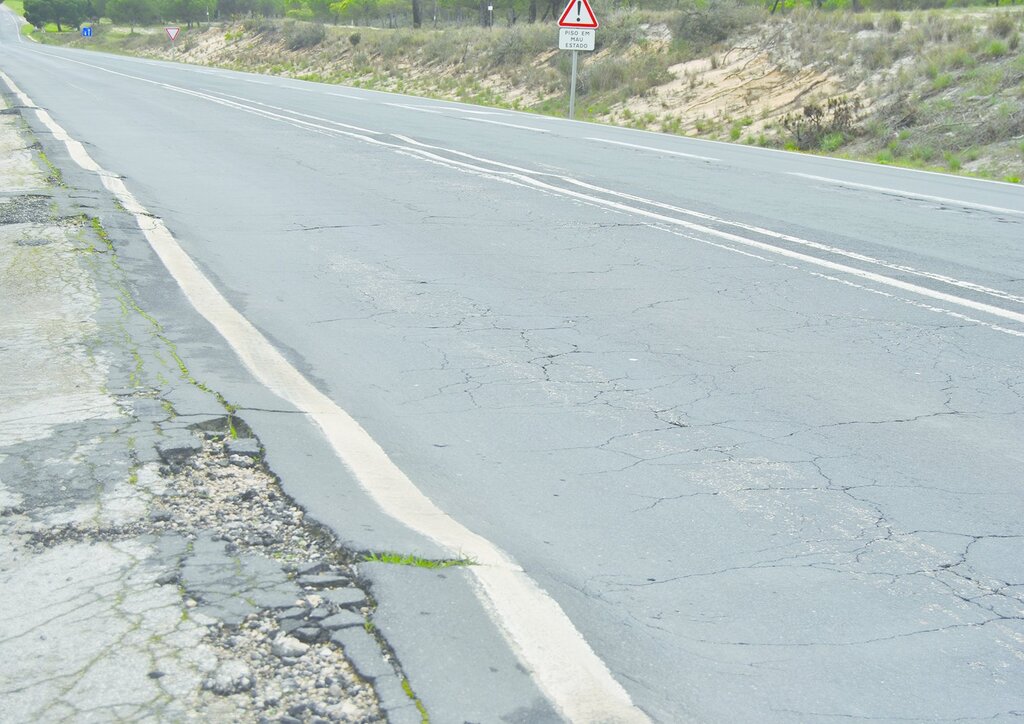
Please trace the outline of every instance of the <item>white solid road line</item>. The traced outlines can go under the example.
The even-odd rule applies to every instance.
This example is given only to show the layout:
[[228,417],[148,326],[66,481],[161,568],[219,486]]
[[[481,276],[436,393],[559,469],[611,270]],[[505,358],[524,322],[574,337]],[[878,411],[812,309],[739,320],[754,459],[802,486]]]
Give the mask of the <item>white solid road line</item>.
[[586,189],[610,195],[710,222],[716,223],[807,247],[813,249],[882,267],[888,270],[920,277],[990,296],[1002,300],[1024,305],[1024,297],[983,285],[932,272],[923,271],[907,265],[890,262],[867,255],[776,231],[758,226],[729,220],[709,214],[688,209],[605,188],[566,177],[562,177],[565,181]]
[[[455,150],[421,143],[405,137],[399,137],[418,146],[423,156],[434,162],[492,177],[501,176],[513,183],[576,199],[583,202],[645,217],[665,224],[681,227],[766,252],[862,279],[910,293],[944,302],[1018,323],[1024,325],[1024,314],[918,285],[870,271],[831,261],[752,239],[729,232],[595,195],[579,192],[539,180],[534,176],[553,178],[585,188],[651,206],[683,211],[662,203],[636,196],[601,188],[567,177],[544,173],[525,173],[521,170],[499,171],[442,156],[425,149],[466,157],[499,168],[516,168],[503,163],[477,157]],[[1024,338],[1024,332],[1010,329],[979,320],[969,319],[998,331]],[[932,311],[947,312],[940,308],[928,307]],[[700,212],[688,212],[692,215],[701,216]],[[953,313],[962,320],[964,315]]]
[[405,104],[390,102],[383,102],[382,105],[406,109],[425,113],[443,115],[442,111],[414,105]]
[[[475,117],[458,119],[505,126],[525,130],[541,133],[550,133],[550,131],[534,127]],[[444,111],[437,108],[429,108],[422,106],[389,102],[384,102],[383,105],[406,109],[424,113],[440,115],[445,115],[450,118],[459,118],[455,116],[448,116]]]
[[741,222],[733,221],[702,212],[696,211],[587,183],[571,177],[553,173],[538,172],[502,162],[495,161],[452,149],[429,145],[399,134],[391,134],[396,138],[417,147],[441,151],[527,176],[553,178],[592,191],[699,219],[706,222],[717,223],[761,235],[797,244],[828,253],[879,266],[892,271],[928,279],[1018,304],[1024,304],[1024,297],[975,283],[936,273],[922,271],[910,266],[892,263],[866,255]]
[[[203,92],[226,98],[236,100],[274,110],[283,112],[301,118],[305,118],[331,124],[342,128],[375,135],[382,135],[381,132],[368,129],[313,115],[303,113],[254,100],[217,91],[207,90]],[[198,93],[195,91],[189,91],[193,93]]]
[[494,115],[510,117],[514,117],[514,114],[504,111],[489,111],[463,108],[456,106],[442,106],[445,110],[476,115]]
[[468,118],[469,121],[498,125],[541,133],[549,134],[549,130],[524,125],[505,122],[480,118]]
[[[156,81],[84,62],[58,56],[50,56],[62,61],[88,67],[102,72],[127,78],[163,88],[167,90],[204,99],[225,106],[311,130],[330,133],[350,133],[355,137],[371,140],[364,136],[358,134],[383,135],[381,132],[293,111],[255,101],[244,99],[246,103],[251,103],[268,108],[280,110],[294,115],[283,115],[228,99],[232,96],[223,97],[206,92],[196,91],[160,81]],[[292,116],[302,116],[328,123],[339,128],[334,128],[303,120]],[[344,131],[338,129],[349,129]]]
[[[228,302],[191,259],[163,223],[140,204],[118,176],[100,167],[84,148],[16,86],[12,79],[0,70],[3,81],[67,149],[72,159],[84,169],[96,173],[106,187],[133,216],[149,243],[197,311],[216,328],[258,381],[316,421],[337,455],[363,487],[387,514],[442,546],[454,555],[472,558],[477,564],[466,568],[478,580],[478,593],[523,664],[560,714],[572,722],[649,722],[648,717],[634,706],[627,692],[614,678],[557,603],[538,586],[503,550],[461,525],[427,498],[355,420],[305,378],[251,323]],[[365,141],[389,146],[364,135]]]
[[[418,105],[390,102],[382,102],[382,105],[406,109],[430,114],[445,115],[444,111],[448,111],[465,113],[477,115],[503,115],[507,116],[510,114],[491,111],[483,111],[466,109],[450,106],[430,106]],[[549,131],[527,126],[477,118],[470,118],[462,120],[470,120],[486,122],[502,125],[507,125],[512,127],[546,133]]]
[[[884,187],[876,186],[797,172],[786,172],[790,175],[838,186],[878,192],[883,194],[915,199],[947,205],[980,210],[1001,214],[1024,216],[1024,209],[1012,209],[941,197]],[[1021,199],[1024,201],[1024,194]]]
[[627,147],[659,153],[712,162],[718,162],[720,159],[692,154],[636,144],[618,141],[597,137],[586,137],[587,140],[610,144]]

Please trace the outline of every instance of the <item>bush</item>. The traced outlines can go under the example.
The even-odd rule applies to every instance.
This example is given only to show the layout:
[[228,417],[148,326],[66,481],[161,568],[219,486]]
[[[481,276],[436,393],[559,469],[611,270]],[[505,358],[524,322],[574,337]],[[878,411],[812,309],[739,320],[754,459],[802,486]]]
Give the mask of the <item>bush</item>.
[[322,42],[327,35],[323,24],[291,23],[284,27],[284,44],[291,51],[314,47]]
[[885,31],[891,33],[898,33],[902,28],[903,22],[901,17],[894,13],[889,13],[884,16],[882,22],[882,26]]
[[520,65],[528,54],[528,49],[519,28],[513,27],[500,34],[493,50],[491,64],[495,67]]
[[1001,57],[1007,53],[1007,45],[1001,41],[993,39],[987,44],[983,50],[984,55],[993,58]]
[[1007,14],[1000,14],[988,25],[988,33],[992,36],[998,38],[1007,38],[1014,33],[1016,26],[1014,18]]
[[829,99],[825,104],[813,103],[806,105],[801,112],[792,113],[782,118],[782,125],[791,135],[792,145],[803,150],[821,147],[825,144],[834,146],[833,150],[839,146],[853,130],[860,104],[857,98],[835,97]]
[[673,78],[664,65],[664,57],[659,55],[643,55],[631,57],[610,56],[584,64],[579,79],[579,88],[582,93],[598,93],[612,91],[620,91],[629,96],[638,96],[655,86],[669,82]]
[[273,20],[266,18],[248,18],[242,22],[243,28],[248,32],[255,34],[274,34],[277,30],[277,25]]
[[831,153],[837,150],[846,142],[846,135],[842,132],[834,132],[826,134],[821,140],[820,145],[820,151],[827,153]]
[[680,10],[672,28],[673,39],[696,52],[722,41],[739,31],[754,23],[762,14],[759,9],[751,5],[741,4],[734,0],[708,0],[704,2],[689,0]]

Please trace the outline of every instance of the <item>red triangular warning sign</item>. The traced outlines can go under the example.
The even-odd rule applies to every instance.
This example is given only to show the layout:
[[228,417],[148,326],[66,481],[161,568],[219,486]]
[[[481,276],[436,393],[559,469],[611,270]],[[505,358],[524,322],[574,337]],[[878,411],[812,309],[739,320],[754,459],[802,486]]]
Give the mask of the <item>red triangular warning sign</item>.
[[560,18],[558,22],[559,27],[582,28],[597,28],[599,24],[589,3],[588,0],[570,0]]

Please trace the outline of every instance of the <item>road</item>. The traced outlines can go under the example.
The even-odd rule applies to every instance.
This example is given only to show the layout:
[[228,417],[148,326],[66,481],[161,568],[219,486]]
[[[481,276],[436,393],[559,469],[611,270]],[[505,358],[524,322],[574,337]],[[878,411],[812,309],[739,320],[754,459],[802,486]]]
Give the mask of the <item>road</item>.
[[[537,615],[537,638],[577,632],[638,712],[660,722],[1016,720],[1024,707],[1024,189],[1017,186],[676,137],[399,95],[41,46],[18,40],[10,14],[0,12],[0,69],[159,220],[221,294],[313,389],[260,377],[258,353],[243,366],[248,342],[227,340],[194,313],[155,258],[138,260],[142,305],[161,318],[203,380],[240,406],[290,493],[356,550],[394,550],[438,558],[483,551],[521,569],[541,600],[568,618],[556,625]],[[572,673],[544,677],[558,651],[518,629],[499,599],[506,588],[461,569],[427,585],[380,581],[384,630],[436,721],[491,720],[516,710],[521,720],[542,720],[551,707],[574,719],[595,718]],[[375,464],[340,458],[321,411],[336,406],[367,434],[343,439],[385,453],[396,488],[375,489]],[[484,670],[503,627],[533,680]],[[61,144],[47,140],[47,154],[69,160]],[[418,516],[405,483],[425,496]]]

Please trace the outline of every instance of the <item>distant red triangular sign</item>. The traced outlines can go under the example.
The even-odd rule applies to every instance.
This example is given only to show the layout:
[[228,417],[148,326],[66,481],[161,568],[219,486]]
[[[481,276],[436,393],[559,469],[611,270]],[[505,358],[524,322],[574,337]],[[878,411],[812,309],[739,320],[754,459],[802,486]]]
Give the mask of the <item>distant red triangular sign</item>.
[[580,28],[597,28],[599,24],[589,3],[588,0],[570,0],[560,18],[558,22],[559,27]]
[[170,40],[173,42],[176,38],[179,32],[179,27],[165,27],[165,30]]

